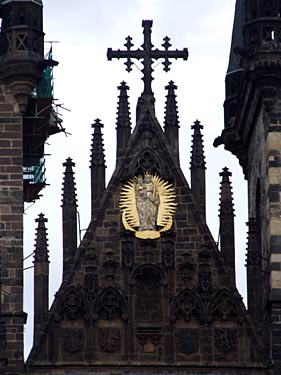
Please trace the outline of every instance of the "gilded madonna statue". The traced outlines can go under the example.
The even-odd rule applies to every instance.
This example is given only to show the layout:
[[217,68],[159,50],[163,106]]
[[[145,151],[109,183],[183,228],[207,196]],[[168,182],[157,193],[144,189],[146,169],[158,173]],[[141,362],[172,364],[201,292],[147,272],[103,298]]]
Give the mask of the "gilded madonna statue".
[[122,213],[122,219],[125,229],[130,230],[135,232],[136,237],[143,238],[159,238],[161,232],[169,230],[172,224],[172,218],[176,210],[175,195],[175,191],[171,184],[170,184],[159,177],[147,172],[143,175],[145,176],[140,175],[131,179],[128,183],[123,186],[120,198],[120,206]]

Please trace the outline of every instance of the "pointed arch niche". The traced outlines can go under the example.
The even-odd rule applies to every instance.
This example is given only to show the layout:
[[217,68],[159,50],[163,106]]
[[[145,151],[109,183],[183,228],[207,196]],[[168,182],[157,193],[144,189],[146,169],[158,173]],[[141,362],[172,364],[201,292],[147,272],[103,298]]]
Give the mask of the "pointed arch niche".
[[167,281],[163,270],[157,265],[150,263],[136,267],[131,276],[131,284],[133,287],[134,303],[134,315],[135,321],[145,323],[161,323],[163,318],[163,309],[164,305],[163,287],[167,285]]

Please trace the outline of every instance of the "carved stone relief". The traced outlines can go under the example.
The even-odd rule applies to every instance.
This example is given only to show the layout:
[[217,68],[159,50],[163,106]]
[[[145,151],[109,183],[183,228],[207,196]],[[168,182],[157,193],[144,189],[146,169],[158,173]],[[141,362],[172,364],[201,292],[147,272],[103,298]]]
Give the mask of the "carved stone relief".
[[208,321],[217,320],[228,321],[233,320],[237,320],[240,325],[243,321],[242,314],[239,313],[237,303],[233,299],[232,295],[230,293],[227,289],[223,289],[216,294],[211,301],[208,310]]
[[119,328],[107,327],[105,328],[99,328],[98,331],[98,337],[99,345],[102,351],[108,353],[115,353],[119,351],[120,351],[121,345],[121,333]]
[[129,240],[124,240],[122,243],[122,263],[124,267],[130,268],[133,266],[134,262],[134,245],[133,241]]
[[220,352],[225,354],[230,352],[233,351],[237,350],[237,333],[236,329],[224,328],[220,328],[222,329],[215,329],[214,334],[214,341],[216,350]]
[[198,351],[199,343],[199,333],[197,329],[189,329],[183,328],[181,329],[177,329],[176,332],[176,346],[178,351],[183,353],[188,354],[194,353]]
[[84,330],[79,328],[65,328],[60,330],[61,341],[61,345],[64,351],[71,353],[75,353],[80,351],[83,348],[85,339],[84,332]]
[[127,304],[123,297],[118,290],[112,287],[108,287],[101,292],[97,298],[95,302],[94,309],[94,315],[95,319],[106,319],[110,320],[116,318],[120,318],[123,320],[127,320],[128,318]]
[[181,320],[188,321],[193,317],[199,319],[200,317],[201,312],[200,303],[199,299],[197,295],[191,291],[187,289],[184,289],[175,299],[172,305],[171,312],[171,321]]
[[166,240],[168,241],[164,241],[162,247],[162,262],[164,269],[171,269],[174,265],[174,242],[170,240]]
[[86,304],[87,304],[84,297],[79,291],[78,289],[72,286],[62,295],[59,311],[57,315],[58,319],[62,318],[71,319],[83,318],[87,311]]

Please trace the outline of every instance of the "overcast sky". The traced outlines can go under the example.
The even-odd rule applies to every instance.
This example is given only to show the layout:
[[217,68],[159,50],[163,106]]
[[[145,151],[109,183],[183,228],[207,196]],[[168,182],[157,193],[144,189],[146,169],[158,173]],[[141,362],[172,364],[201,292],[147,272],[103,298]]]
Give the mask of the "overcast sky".
[[[221,133],[223,126],[224,77],[227,67],[233,20],[235,0],[107,0],[103,1],[91,0],[76,1],[70,0],[47,0],[44,7],[44,20],[45,40],[58,42],[53,44],[53,58],[59,61],[59,66],[54,70],[56,103],[61,104],[71,112],[64,110],[59,111],[63,118],[63,126],[70,135],[58,134],[49,138],[46,148],[46,174],[48,186],[42,191],[43,197],[33,205],[26,204],[25,217],[25,255],[29,255],[34,249],[35,227],[34,220],[42,211],[48,219],[48,230],[50,261],[50,303],[61,282],[61,258],[62,252],[61,225],[61,193],[63,174],[62,163],[70,156],[75,163],[77,193],[82,230],[86,229],[90,220],[90,173],[89,166],[92,129],[91,125],[96,118],[100,118],[104,126],[104,139],[107,168],[107,180],[108,182],[115,166],[115,127],[118,91],[117,87],[124,79],[130,87],[129,95],[132,118],[134,125],[136,101],[143,89],[142,74],[138,69],[143,66],[137,61],[132,73],[127,73],[121,60],[107,61],[106,54],[108,47],[123,49],[126,35],[133,37],[134,48],[139,48],[143,41],[141,22],[145,19],[153,19],[152,40],[155,48],[160,48],[166,34],[171,38],[172,48],[189,47],[189,61],[174,61],[168,74],[163,72],[161,63],[155,68],[153,86],[156,99],[156,113],[159,123],[163,123],[165,97],[166,93],[164,87],[172,79],[177,86],[178,104],[180,123],[180,137],[181,165],[188,182],[189,178],[191,126],[197,118],[204,125],[203,129],[207,167],[207,221],[215,239],[218,239],[218,214],[220,179],[218,173],[227,165],[233,173],[232,180],[236,214],[236,245],[237,285],[245,300],[245,275],[244,271],[246,240],[246,231],[244,223],[247,219],[246,185],[241,170],[235,157],[221,147],[216,149],[212,147],[213,140]],[[32,342],[33,269],[27,269],[25,273],[25,309],[28,313],[28,324],[26,328],[26,354],[29,350]],[[25,261],[25,267],[32,265],[32,257]],[[46,49],[50,46],[46,42]]]

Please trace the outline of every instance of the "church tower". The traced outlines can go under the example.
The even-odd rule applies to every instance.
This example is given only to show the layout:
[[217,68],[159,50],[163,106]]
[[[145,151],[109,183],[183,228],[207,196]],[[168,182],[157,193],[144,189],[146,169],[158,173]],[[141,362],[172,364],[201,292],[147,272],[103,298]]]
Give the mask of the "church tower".
[[281,212],[280,198],[281,186],[281,85],[281,2],[272,0],[267,1],[259,0],[237,0],[229,65],[226,77],[225,126],[221,136],[215,140],[215,145],[222,144],[238,158],[248,184],[249,235],[248,242],[247,267],[248,279],[248,308],[255,325],[263,334],[263,338],[274,365],[274,374],[281,374],[281,346],[280,342],[281,328]]
[[48,74],[57,63],[50,58],[44,58],[44,42],[42,4],[41,0],[2,0],[0,6],[1,27],[0,36],[0,259],[1,266],[0,281],[1,288],[0,311],[0,374],[22,374],[24,370],[23,347],[23,333],[26,320],[26,314],[23,310],[23,223],[24,201],[31,202],[38,198],[40,190],[45,186],[44,171],[44,144],[49,135],[60,131],[56,119],[51,125],[50,120],[52,108],[52,90],[46,91],[46,84],[50,82]]

